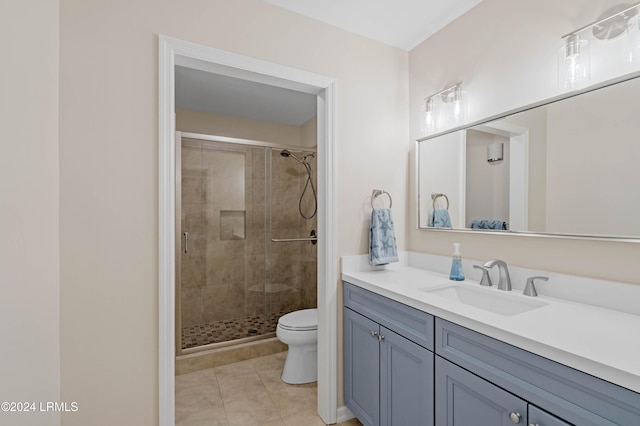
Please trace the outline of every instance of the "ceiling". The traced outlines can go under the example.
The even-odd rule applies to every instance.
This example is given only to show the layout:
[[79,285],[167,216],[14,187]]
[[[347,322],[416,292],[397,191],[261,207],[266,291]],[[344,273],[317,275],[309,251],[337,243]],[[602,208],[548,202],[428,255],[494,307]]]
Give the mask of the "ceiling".
[[266,122],[296,126],[300,126],[316,116],[317,99],[315,95],[213,73],[196,69],[179,66],[175,66],[176,91],[175,103],[177,108],[184,108],[218,114],[236,116]]
[[[291,0],[263,0],[266,2],[383,43],[406,50],[411,49],[478,4],[481,0]],[[287,125],[300,126],[316,115],[317,96],[296,91],[244,80],[183,66],[176,66],[176,107],[234,116]]]
[[482,0],[320,0],[263,0],[266,2],[298,13],[350,32],[358,34],[407,51],[412,49],[426,39],[477,5]]

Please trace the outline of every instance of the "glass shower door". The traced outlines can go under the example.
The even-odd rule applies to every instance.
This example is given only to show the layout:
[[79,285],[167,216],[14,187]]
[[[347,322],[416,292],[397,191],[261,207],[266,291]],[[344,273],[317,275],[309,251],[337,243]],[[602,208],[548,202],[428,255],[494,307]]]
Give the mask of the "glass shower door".
[[265,276],[265,184],[264,149],[192,139],[183,139],[181,154],[181,184],[180,205],[181,245],[179,286],[177,305],[181,350],[233,341],[262,334],[265,314],[264,290]]

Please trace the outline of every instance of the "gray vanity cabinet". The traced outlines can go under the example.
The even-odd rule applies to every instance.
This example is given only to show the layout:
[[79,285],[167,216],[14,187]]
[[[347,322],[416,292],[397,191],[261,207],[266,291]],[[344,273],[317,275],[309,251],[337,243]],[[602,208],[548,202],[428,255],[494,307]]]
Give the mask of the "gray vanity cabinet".
[[[435,330],[437,359],[441,357],[471,373],[485,382],[500,388],[528,402],[530,417],[525,425],[551,426],[569,424],[584,426],[632,426],[640,425],[640,394],[495,339],[437,317]],[[441,406],[437,403],[437,409]]]
[[504,426],[516,424],[527,426],[640,426],[640,394],[519,348],[358,287],[345,283],[344,336],[344,361],[345,403],[364,425],[411,425],[464,426]]
[[527,425],[527,402],[517,397],[440,357],[436,357],[435,368],[436,373],[435,386],[436,412],[435,421],[438,426],[509,426],[515,424]]
[[434,421],[433,368],[434,356],[431,351],[406,337],[411,336],[428,346],[433,347],[433,316],[345,283],[344,336],[344,358],[345,404],[365,426],[432,426]]
[[479,377],[456,365],[436,355],[435,366],[435,389],[436,425],[449,426],[510,426],[517,424],[532,426],[571,426],[571,425]]
[[379,325],[365,317],[345,308],[344,315],[344,369],[345,391],[345,402],[347,406],[365,426],[379,426],[380,404],[379,390],[380,378],[379,372],[380,366],[379,341],[370,334],[374,331],[378,333]]
[[571,426],[569,423],[565,422],[554,416],[544,411],[533,405],[529,405],[528,410],[528,426]]
[[380,425],[404,425],[429,426],[433,425],[433,367],[434,357],[433,353],[422,347],[381,326],[380,335],[381,339],[380,350]]

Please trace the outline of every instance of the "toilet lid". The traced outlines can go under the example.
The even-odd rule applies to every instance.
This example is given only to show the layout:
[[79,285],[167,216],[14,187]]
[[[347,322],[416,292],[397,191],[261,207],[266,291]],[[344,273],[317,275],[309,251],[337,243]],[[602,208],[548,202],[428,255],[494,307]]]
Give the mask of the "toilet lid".
[[283,328],[291,330],[317,330],[317,309],[313,309],[307,309],[295,311],[287,314],[279,318],[278,325]]

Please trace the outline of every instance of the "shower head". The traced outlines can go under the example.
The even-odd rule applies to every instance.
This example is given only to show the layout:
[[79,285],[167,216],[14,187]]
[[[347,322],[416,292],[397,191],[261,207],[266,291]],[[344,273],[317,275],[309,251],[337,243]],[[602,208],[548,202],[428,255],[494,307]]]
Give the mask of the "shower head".
[[288,150],[287,151],[286,149],[281,151],[280,155],[284,157],[291,157],[301,163],[304,163],[303,159],[301,159],[296,156]]

